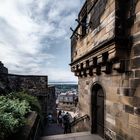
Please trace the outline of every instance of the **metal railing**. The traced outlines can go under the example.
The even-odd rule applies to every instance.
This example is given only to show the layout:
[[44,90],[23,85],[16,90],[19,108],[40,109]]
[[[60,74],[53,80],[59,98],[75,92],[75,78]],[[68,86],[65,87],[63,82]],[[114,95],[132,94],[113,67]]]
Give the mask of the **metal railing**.
[[89,114],[88,116],[87,114],[83,116],[76,119],[70,123],[71,128],[80,122],[85,120],[86,119],[90,120]]

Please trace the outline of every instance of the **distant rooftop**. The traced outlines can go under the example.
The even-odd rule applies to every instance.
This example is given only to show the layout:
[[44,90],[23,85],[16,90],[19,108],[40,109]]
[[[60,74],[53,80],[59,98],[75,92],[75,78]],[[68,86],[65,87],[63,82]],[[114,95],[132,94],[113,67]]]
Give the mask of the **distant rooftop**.
[[67,95],[76,95],[76,92],[73,92],[69,91],[67,92],[59,94],[63,96],[64,94],[64,96]]

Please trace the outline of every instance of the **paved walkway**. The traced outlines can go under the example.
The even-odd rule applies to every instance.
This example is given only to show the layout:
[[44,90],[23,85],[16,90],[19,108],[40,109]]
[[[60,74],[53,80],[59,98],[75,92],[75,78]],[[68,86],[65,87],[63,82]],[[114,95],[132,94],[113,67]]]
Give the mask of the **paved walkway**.
[[56,124],[52,124],[46,125],[46,126],[44,130],[43,135],[40,139],[41,140],[103,140],[102,138],[97,135],[94,135],[89,132],[83,132],[75,133],[63,134],[64,131],[62,127],[59,125],[55,123]]
[[94,135],[89,132],[81,132],[77,133],[73,133],[69,134],[57,135],[51,136],[41,137],[40,140],[104,140],[102,138],[97,135]]
[[43,136],[47,136],[54,135],[63,134],[64,132],[63,128],[59,125],[55,123],[47,125],[46,126],[44,129]]

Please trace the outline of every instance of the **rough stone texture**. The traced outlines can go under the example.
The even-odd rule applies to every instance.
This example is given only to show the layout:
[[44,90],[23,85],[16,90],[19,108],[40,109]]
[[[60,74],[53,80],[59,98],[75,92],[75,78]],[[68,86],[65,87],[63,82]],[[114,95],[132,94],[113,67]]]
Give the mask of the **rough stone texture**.
[[[94,94],[94,85],[100,85],[104,92],[104,136],[106,139],[121,140],[139,140],[140,136],[140,98],[140,50],[140,1],[135,0],[131,1],[123,0],[114,1],[112,0],[108,0],[106,6],[104,13],[100,17],[100,22],[97,28],[93,30],[89,27],[87,34],[82,39],[78,39],[74,47],[72,44],[72,62],[71,64],[72,70],[78,78],[79,106],[80,115],[82,116],[89,113],[91,120],[89,127],[92,130],[91,125],[95,126],[97,122],[91,122],[94,118],[95,112],[91,110],[96,102],[92,95]],[[79,28],[83,28],[79,24],[77,29],[76,27],[76,32],[81,33]],[[90,19],[93,13],[89,12],[86,16]],[[105,68],[109,66],[111,70],[108,73]],[[89,61],[91,65],[84,65],[84,63]],[[115,38],[114,40],[110,41],[114,36]],[[92,60],[97,60],[95,64]],[[94,5],[91,11],[95,8]],[[74,51],[77,53],[74,56]],[[84,67],[78,67],[83,65]],[[91,74],[88,74],[90,70]]]
[[135,57],[137,58],[132,59],[132,67],[135,68],[140,68],[140,57]]
[[8,69],[5,67],[4,66],[2,62],[0,60],[0,94],[6,94],[7,91],[8,93],[9,88],[7,84],[8,83],[8,79],[7,75],[8,73]]
[[[76,51],[72,53],[72,55],[75,54],[75,56],[71,58],[74,60],[75,60],[91,50],[92,49],[94,48],[99,44],[112,37],[113,37],[114,33],[115,25],[114,21],[115,15],[115,11],[114,13],[113,7],[115,7],[115,3],[111,0],[111,1],[109,0],[105,6],[106,10],[105,11],[101,16],[100,21],[100,25],[96,29],[92,31],[93,30],[89,29],[89,33],[81,40],[79,39],[77,40],[75,48],[71,50],[73,50]],[[81,34],[81,30],[80,29],[78,33]],[[90,12],[88,16],[90,17]]]
[[133,47],[134,52],[134,56],[139,56],[140,48],[140,44],[137,45]]
[[[1,62],[0,64],[0,71],[2,71],[2,73],[0,73],[0,95],[5,94],[7,94],[14,91],[26,91],[27,93],[37,97],[41,105],[44,116],[48,115],[47,114],[47,109],[51,108],[52,110],[52,112],[56,112],[55,105],[55,92],[54,88],[48,88],[48,76],[29,75],[22,75],[8,74],[8,71]],[[48,95],[52,95],[50,97],[52,98],[48,99]],[[49,100],[49,105],[48,103]],[[54,104],[53,106],[51,105]],[[49,93],[48,91],[49,89]]]
[[8,69],[5,67],[4,66],[2,62],[0,60],[0,73],[4,73],[7,74],[8,73]]
[[23,140],[27,140],[31,139],[35,138],[33,139],[38,139],[39,137],[39,133],[40,129],[39,131],[40,127],[39,129],[40,124],[40,120],[39,117],[36,112],[31,112],[31,113],[27,115],[29,116],[27,116],[25,125],[19,130],[20,131],[16,133],[9,137],[8,140],[19,140],[17,139]]
[[18,75],[8,74],[9,87],[11,90],[12,91],[25,91],[30,94],[37,97],[42,107],[43,114],[46,115],[47,113],[47,101],[48,85],[48,77],[46,76],[24,75]]
[[135,77],[138,78],[140,77],[140,70],[136,70],[135,73]]
[[89,125],[90,123],[88,119],[85,119],[81,121],[72,127],[71,126],[71,131],[72,133],[77,132],[89,131]]
[[56,99],[55,90],[55,86],[48,86],[48,90],[47,99],[47,110],[48,114],[51,113],[52,114],[54,119],[58,118],[57,117],[56,104]]
[[[27,75],[18,75],[8,74],[9,85],[11,89],[15,89],[15,91],[18,87],[18,90],[24,90],[30,92],[31,94],[38,95],[46,95],[46,94],[48,90],[47,87],[48,89],[48,78],[47,76]],[[16,86],[18,85],[19,87]]]

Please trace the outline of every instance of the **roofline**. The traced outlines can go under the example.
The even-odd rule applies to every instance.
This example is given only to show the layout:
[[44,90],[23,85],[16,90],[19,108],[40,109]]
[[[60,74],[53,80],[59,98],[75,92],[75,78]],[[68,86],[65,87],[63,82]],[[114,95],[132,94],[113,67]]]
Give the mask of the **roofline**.
[[25,75],[13,74],[8,73],[7,75],[11,76],[15,76],[26,77],[49,77],[46,75]]

